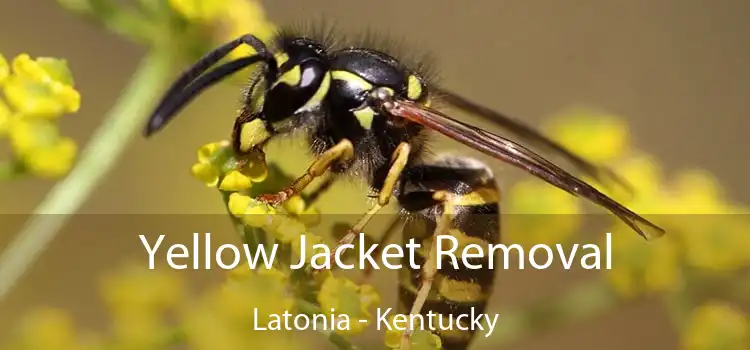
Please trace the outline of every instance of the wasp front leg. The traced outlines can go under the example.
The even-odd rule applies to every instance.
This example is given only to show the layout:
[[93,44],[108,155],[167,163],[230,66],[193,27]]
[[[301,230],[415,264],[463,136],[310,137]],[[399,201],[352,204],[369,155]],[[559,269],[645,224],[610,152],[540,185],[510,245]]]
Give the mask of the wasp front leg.
[[354,150],[353,145],[349,140],[344,139],[317,157],[308,168],[305,174],[298,178],[285,188],[277,193],[261,195],[258,199],[273,206],[279,205],[295,195],[299,194],[304,190],[316,179],[324,175],[334,164],[348,163],[354,159]]

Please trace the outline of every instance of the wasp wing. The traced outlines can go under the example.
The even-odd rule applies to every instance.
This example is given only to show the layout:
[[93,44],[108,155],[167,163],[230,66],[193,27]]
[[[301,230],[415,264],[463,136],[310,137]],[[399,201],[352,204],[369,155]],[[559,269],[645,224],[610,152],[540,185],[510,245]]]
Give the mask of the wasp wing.
[[[582,197],[609,210],[646,239],[650,239],[662,236],[665,232],[659,227],[624,206],[536,153],[510,140],[454,119],[441,112],[407,100],[396,99],[383,104],[383,108],[389,113],[431,129],[495,158],[504,161],[524,170],[551,184],[576,196]],[[648,227],[652,230],[644,230],[639,223]]]
[[565,158],[582,171],[596,180],[604,184],[605,176],[614,181],[631,193],[633,188],[623,179],[609,169],[592,164],[574,153],[559,143],[552,140],[538,131],[521,122],[510,117],[473,102],[457,94],[442,88],[437,87],[433,87],[439,97],[440,101],[465,112],[469,113],[496,124],[501,127],[509,131],[519,138],[545,148],[550,151],[558,154]]

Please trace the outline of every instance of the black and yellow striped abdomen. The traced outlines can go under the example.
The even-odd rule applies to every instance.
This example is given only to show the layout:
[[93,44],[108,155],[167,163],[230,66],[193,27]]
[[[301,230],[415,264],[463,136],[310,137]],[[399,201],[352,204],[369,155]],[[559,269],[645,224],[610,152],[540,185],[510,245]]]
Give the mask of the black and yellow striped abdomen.
[[[420,313],[424,315],[435,314],[432,326],[438,329],[437,333],[443,339],[443,349],[466,349],[471,341],[475,331],[471,325],[471,314],[478,315],[483,314],[493,290],[495,279],[494,271],[488,268],[490,257],[466,259],[472,265],[483,265],[481,269],[470,269],[463,262],[461,253],[467,244],[477,244],[486,252],[489,245],[498,243],[500,239],[500,210],[499,201],[500,193],[490,171],[471,159],[451,158],[449,163],[420,166],[420,175],[406,174],[404,190],[398,200],[408,215],[403,231],[404,245],[411,239],[420,244],[414,261],[419,268],[424,266],[431,246],[435,240],[435,229],[447,203],[452,206],[453,216],[448,234],[455,238],[458,247],[455,251],[457,264],[449,257],[442,257],[442,264],[435,277],[428,297]],[[418,289],[422,283],[422,269],[413,269],[406,262],[399,275],[399,313],[408,313],[416,297]],[[446,192],[453,195],[450,203],[427,200],[429,193]],[[464,330],[455,327],[459,315],[470,315],[461,318]],[[443,250],[451,249],[453,243],[443,239]]]

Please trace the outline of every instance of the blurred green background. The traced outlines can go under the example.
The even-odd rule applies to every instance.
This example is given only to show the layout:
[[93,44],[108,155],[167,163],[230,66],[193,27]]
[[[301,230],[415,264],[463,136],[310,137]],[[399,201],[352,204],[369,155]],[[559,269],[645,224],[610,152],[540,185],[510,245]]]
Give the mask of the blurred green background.
[[[602,109],[627,119],[637,147],[655,156],[666,170],[700,167],[714,174],[734,202],[750,203],[746,155],[750,83],[749,2],[741,0],[708,1],[694,0],[626,1],[556,0],[463,2],[427,0],[366,2],[325,0],[309,1],[278,0],[262,2],[271,21],[280,25],[320,15],[334,20],[345,33],[370,28],[419,44],[415,50],[435,53],[442,84],[485,105],[536,124],[570,107],[587,106]],[[224,214],[218,194],[198,184],[188,171],[199,145],[228,137],[237,106],[241,84],[236,82],[214,88],[183,112],[178,121],[151,141],[136,137],[111,173],[79,212],[102,215],[98,233],[68,227],[8,298],[0,302],[0,340],[24,312],[37,305],[51,305],[69,310],[85,325],[95,326],[102,318],[102,307],[89,301],[96,296],[96,281],[105,269],[128,257],[145,258],[134,234],[107,235],[106,222],[120,222],[105,214]],[[20,53],[67,58],[83,100],[80,112],[61,119],[61,129],[83,147],[130,77],[145,49],[67,12],[54,1],[1,1],[0,7],[0,51],[8,60]],[[582,349],[677,349],[678,340],[659,301],[644,297],[610,313],[565,326],[511,345],[515,349],[577,348]],[[29,179],[0,185],[0,211],[4,214],[0,248],[5,246],[54,182]],[[502,271],[494,309],[512,306],[577,277],[558,271],[529,273]],[[366,209],[365,201],[352,185],[341,184],[330,197],[348,201],[345,209],[332,200],[321,203],[322,212],[355,214]],[[309,159],[300,148],[284,155],[282,165],[292,171],[302,171]],[[500,164],[496,168],[503,182],[521,175]],[[210,273],[197,273],[192,278],[197,284],[217,279]],[[449,141],[440,141],[436,147],[465,149]],[[229,229],[223,239],[234,239]],[[380,284],[390,286],[388,276]],[[137,221],[148,216],[132,216]],[[274,148],[267,153],[273,160]]]

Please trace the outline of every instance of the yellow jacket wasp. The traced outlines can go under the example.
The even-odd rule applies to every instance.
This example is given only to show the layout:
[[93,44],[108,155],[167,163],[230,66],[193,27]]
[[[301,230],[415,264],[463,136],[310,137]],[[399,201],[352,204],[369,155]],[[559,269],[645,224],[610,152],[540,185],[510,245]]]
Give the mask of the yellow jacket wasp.
[[[312,153],[317,157],[307,172],[279,193],[265,195],[259,198],[275,206],[302,191],[315,179],[329,172],[363,178],[377,195],[377,202],[339,243],[351,243],[371,218],[395,197],[403,213],[421,222],[430,234],[404,229],[404,239],[431,240],[431,236],[451,232],[459,241],[468,239],[494,243],[500,240],[499,208],[500,194],[492,173],[483,163],[470,158],[452,155],[426,156],[424,149],[426,132],[435,131],[499,160],[512,164],[561,189],[606,208],[646,239],[661,236],[663,230],[541,156],[513,141],[457,120],[431,106],[437,101],[496,122],[517,136],[566,158],[588,175],[598,180],[615,174],[589,163],[527,126],[428,82],[427,73],[408,66],[382,50],[371,48],[366,45],[337,47],[322,37],[284,30],[277,35],[273,47],[269,47],[252,35],[245,35],[223,45],[204,56],[175,81],[153,113],[145,130],[146,137],[159,131],[189,102],[207,88],[231,74],[256,63],[262,63],[261,71],[252,81],[245,93],[243,105],[235,122],[232,135],[233,148],[238,156],[262,151],[265,144],[276,136],[301,131],[307,135]],[[402,277],[399,293],[402,309],[413,314],[431,311],[444,315],[463,313],[468,309],[483,312],[494,283],[494,273],[486,270],[435,271],[435,245],[420,256],[422,271],[411,271]],[[440,334],[445,349],[466,349],[473,335],[470,331],[451,331]],[[239,45],[247,45],[255,49],[255,54],[225,63],[207,71]],[[407,331],[401,347],[408,350],[410,335]],[[429,293],[434,288],[441,291],[434,296]]]

